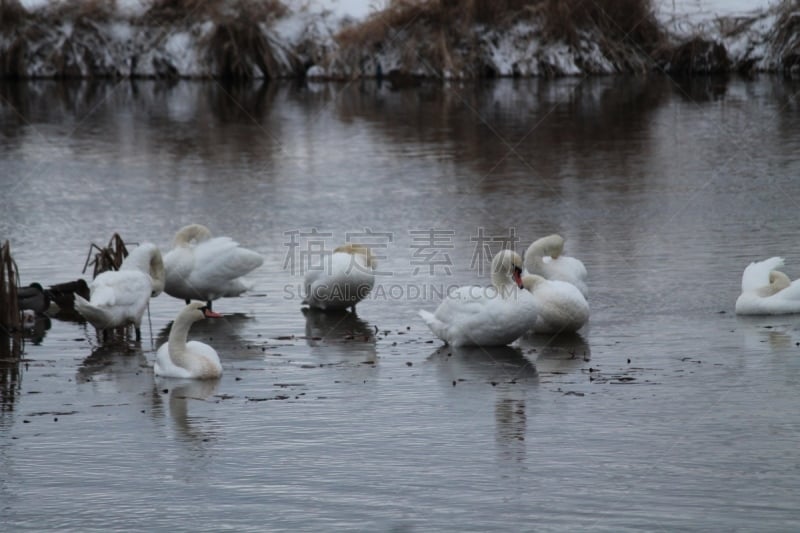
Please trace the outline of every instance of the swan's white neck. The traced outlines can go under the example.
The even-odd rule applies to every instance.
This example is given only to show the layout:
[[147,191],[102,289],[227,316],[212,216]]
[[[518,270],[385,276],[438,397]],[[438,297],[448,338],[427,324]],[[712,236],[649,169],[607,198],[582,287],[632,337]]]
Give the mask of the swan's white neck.
[[188,368],[188,357],[186,347],[188,333],[193,322],[186,314],[181,313],[177,317],[172,326],[168,340],[168,346],[169,356],[173,363],[179,367]]
[[152,296],[156,296],[163,291],[165,280],[165,271],[161,254],[159,249],[153,243],[142,243],[129,254],[124,261],[120,269],[123,270],[138,270],[150,276],[152,285]]
[[529,246],[524,255],[524,263],[527,270],[531,271],[535,269],[541,268],[544,263],[543,258],[546,256],[556,258],[562,253],[564,242],[563,238],[556,234],[538,239]]
[[516,280],[513,276],[518,272],[522,262],[519,255],[509,250],[503,250],[496,255],[492,262],[492,269],[491,278],[492,284],[497,290],[501,297],[506,298],[515,293],[518,288]]
[[494,271],[491,276],[492,284],[497,290],[501,297],[505,298],[511,295],[517,287],[516,283],[506,273]]
[[790,286],[791,282],[790,278],[785,273],[778,271],[771,271],[769,275],[769,284],[763,287],[758,291],[760,296],[765,297],[771,296]]
[[197,243],[211,239],[212,235],[208,228],[200,224],[191,224],[180,229],[175,236],[173,245],[176,247],[187,247],[194,243]]

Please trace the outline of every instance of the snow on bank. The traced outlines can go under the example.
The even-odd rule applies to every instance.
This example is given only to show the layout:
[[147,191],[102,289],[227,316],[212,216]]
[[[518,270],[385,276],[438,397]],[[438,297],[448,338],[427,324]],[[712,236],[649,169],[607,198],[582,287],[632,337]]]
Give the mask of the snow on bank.
[[[793,0],[658,0],[655,5],[658,19],[677,42],[698,38],[721,45],[727,56],[730,70],[749,71],[781,71],[795,73],[798,69],[800,49],[800,6]],[[793,3],[799,7],[794,9]]]
[[[151,0],[116,0],[105,3],[106,11],[95,17],[63,8],[76,5],[76,0],[21,0],[29,16],[20,23],[0,25],[0,75],[26,77],[177,77],[202,78],[228,75],[243,77],[298,77],[309,71],[316,78],[348,78],[401,72],[406,75],[445,78],[486,76],[555,76],[612,73],[653,68],[654,61],[633,49],[624,63],[601,46],[602,36],[583,31],[576,43],[546,42],[536,21],[521,20],[505,28],[475,27],[476,39],[446,49],[445,57],[438,64],[429,57],[443,48],[425,41],[425,34],[395,33],[378,47],[344,50],[335,37],[343,27],[364,23],[368,17],[387,5],[387,0],[283,0],[287,10],[259,20],[227,11],[222,19],[203,12],[167,20],[150,16]],[[794,13],[778,0],[654,0],[657,20],[666,29],[675,48],[691,39],[709,43],[706,48],[693,46],[665,60],[658,57],[657,67],[674,69],[680,55],[723,54],[725,61],[716,61],[726,69],[769,71],[784,70],[794,71],[800,69],[800,11]],[[704,61],[692,62],[689,70],[711,70]]]

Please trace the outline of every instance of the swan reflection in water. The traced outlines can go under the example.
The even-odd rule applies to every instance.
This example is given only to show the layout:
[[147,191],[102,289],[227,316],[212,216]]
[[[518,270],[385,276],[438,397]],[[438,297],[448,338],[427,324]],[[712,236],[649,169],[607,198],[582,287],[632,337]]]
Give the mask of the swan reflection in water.
[[220,383],[220,379],[208,379],[202,380],[194,379],[164,378],[156,376],[154,390],[154,403],[160,402],[164,395],[168,395],[167,405],[170,418],[177,433],[194,441],[206,441],[217,434],[217,428],[207,422],[209,421],[202,417],[189,415],[189,402],[200,402],[207,401],[216,394]]
[[139,343],[120,342],[101,345],[93,349],[89,356],[84,359],[77,371],[78,382],[90,381],[102,377],[109,381],[116,381],[121,388],[119,392],[124,392],[129,389],[134,391],[138,388],[135,384],[131,385],[134,380],[130,378],[131,374],[139,376],[145,375],[146,379],[151,379],[150,375],[145,370],[150,366]]
[[313,355],[326,357],[335,356],[344,357],[351,361],[356,355],[366,361],[375,361],[377,355],[376,346],[375,329],[351,311],[347,310],[331,312],[326,312],[311,308],[304,308],[302,311],[306,320],[305,334],[307,343],[310,347]]
[[535,358],[536,366],[540,374],[559,373],[568,373],[577,369],[591,360],[591,350],[585,338],[577,333],[563,333],[558,335],[530,334],[522,337],[519,342],[522,350],[531,357]]
[[520,347],[512,346],[478,347],[457,347],[445,345],[438,348],[428,358],[429,362],[438,363],[437,367],[441,376],[446,378],[450,383],[454,380],[493,382],[514,382],[528,380],[536,380],[538,375],[536,366],[532,361],[524,356]]
[[797,329],[800,322],[800,315],[782,315],[780,316],[736,316],[737,330],[744,334],[744,346],[749,350],[762,350],[768,346],[772,352],[791,349],[795,351],[800,340],[800,330]]
[[526,455],[526,444],[527,422],[529,415],[528,399],[532,385],[538,384],[538,373],[535,364],[523,355],[522,349],[515,346],[485,347],[461,347],[441,346],[428,357],[428,361],[435,364],[444,386],[453,389],[453,384],[461,381],[492,385],[485,389],[494,392],[494,413],[495,425],[494,434],[498,453],[501,459],[518,463],[524,462]]
[[[137,420],[140,413],[149,411],[152,405],[146,392],[152,387],[152,372],[147,358],[140,345],[121,341],[103,344],[93,349],[76,370],[75,385],[90,395],[92,404],[105,404],[119,406],[125,406],[124,411],[132,414]],[[124,413],[120,412],[118,416],[123,417]]]

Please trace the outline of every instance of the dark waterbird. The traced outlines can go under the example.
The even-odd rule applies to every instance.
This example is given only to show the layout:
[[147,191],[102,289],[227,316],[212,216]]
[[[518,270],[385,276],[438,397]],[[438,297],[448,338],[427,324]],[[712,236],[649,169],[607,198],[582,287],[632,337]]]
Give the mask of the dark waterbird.
[[49,298],[51,302],[58,306],[59,310],[74,310],[75,293],[87,300],[90,298],[90,290],[86,281],[82,279],[52,285],[44,291],[45,295]]
[[26,287],[20,287],[17,291],[17,297],[18,307],[20,311],[27,310],[33,311],[37,314],[44,314],[50,306],[50,300],[41,284],[35,282]]

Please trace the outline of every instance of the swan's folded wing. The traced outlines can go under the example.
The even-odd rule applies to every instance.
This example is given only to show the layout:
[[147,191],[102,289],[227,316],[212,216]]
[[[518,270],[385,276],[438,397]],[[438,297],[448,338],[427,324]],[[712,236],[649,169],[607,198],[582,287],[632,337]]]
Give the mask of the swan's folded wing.
[[321,281],[326,278],[327,274],[323,269],[316,269],[307,271],[304,277],[304,298],[303,303],[310,304],[315,301],[314,294],[316,292],[314,289],[316,281]]
[[138,271],[124,271],[108,272],[100,275],[92,284],[90,302],[95,306],[100,307],[123,306],[134,305],[144,298],[148,298],[151,291],[151,283],[148,275]]
[[785,313],[796,313],[800,312],[800,280],[795,280],[790,286],[783,289],[777,293],[767,298],[769,307],[770,305],[776,312]]
[[263,257],[255,251],[239,247],[238,243],[227,237],[217,237],[197,245],[194,250],[195,256],[194,268],[192,272],[192,277],[209,283],[212,287],[220,285],[245,275],[263,264]]
[[742,278],[742,292],[747,292],[756,290],[769,284],[769,275],[771,271],[778,269],[784,265],[784,260],[780,257],[773,257],[763,261],[750,263],[745,269]]
[[475,317],[485,311],[486,307],[486,292],[494,290],[493,288],[482,287],[478,286],[465,286],[457,289],[449,294],[436,310],[435,314],[437,318],[444,322],[451,324],[467,324]]

